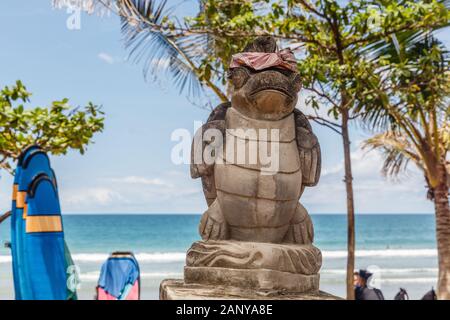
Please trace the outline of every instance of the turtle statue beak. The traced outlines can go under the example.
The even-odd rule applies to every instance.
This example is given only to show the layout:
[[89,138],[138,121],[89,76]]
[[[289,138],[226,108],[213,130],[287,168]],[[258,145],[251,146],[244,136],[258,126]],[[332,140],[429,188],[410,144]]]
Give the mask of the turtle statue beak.
[[[289,110],[293,100],[291,96],[282,90],[272,88],[274,89],[269,89],[261,90],[252,94],[250,98],[254,104],[260,112],[269,114],[276,113],[281,112],[279,113],[289,112]],[[280,105],[283,108],[280,111]]]

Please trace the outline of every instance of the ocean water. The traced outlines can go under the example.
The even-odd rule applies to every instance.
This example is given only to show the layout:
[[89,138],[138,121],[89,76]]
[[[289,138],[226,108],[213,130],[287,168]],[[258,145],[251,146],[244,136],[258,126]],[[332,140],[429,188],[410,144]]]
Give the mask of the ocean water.
[[[141,267],[142,299],[157,299],[160,280],[167,278],[182,278],[186,250],[190,247],[191,243],[200,239],[197,231],[200,215],[65,215],[63,219],[66,241],[81,272],[81,286],[78,292],[81,299],[93,299],[101,265],[112,251],[126,250],[134,252]],[[369,268],[376,273],[372,284],[382,289],[386,299],[392,299],[401,286],[405,288],[413,299],[420,299],[425,292],[436,286],[437,272],[437,254],[436,250],[434,216],[430,215],[356,215],[357,268]],[[346,240],[346,215],[312,215],[315,229],[315,245],[322,250],[323,264],[321,271],[321,289],[340,296],[345,296]],[[9,220],[0,225],[0,240],[2,244],[0,251],[0,299],[13,299],[13,290],[10,253],[8,249],[3,247],[3,242],[9,240]]]

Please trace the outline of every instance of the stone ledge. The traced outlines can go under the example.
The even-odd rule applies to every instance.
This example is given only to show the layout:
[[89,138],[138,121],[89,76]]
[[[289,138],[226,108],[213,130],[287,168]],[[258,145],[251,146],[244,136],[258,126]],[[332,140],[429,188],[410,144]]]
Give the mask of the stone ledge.
[[221,285],[229,287],[235,287],[251,289],[261,289],[267,291],[274,291],[306,292],[311,292],[315,293],[319,291],[319,274],[313,275],[304,275],[265,269],[239,269],[211,267],[184,267],[184,279],[186,284]]
[[238,288],[234,287],[218,286],[195,284],[186,284],[183,280],[171,279],[166,279],[161,282],[160,287],[160,300],[343,300],[342,298],[320,291],[316,293],[293,293],[277,291],[258,291]]

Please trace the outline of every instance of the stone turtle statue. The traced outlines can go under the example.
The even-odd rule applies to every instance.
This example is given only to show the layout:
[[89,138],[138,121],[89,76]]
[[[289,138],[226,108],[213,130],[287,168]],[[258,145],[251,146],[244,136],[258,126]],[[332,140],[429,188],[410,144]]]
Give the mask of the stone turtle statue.
[[[314,235],[312,222],[306,210],[299,201],[305,187],[315,186],[319,180],[321,165],[320,145],[307,119],[301,111],[295,108],[301,86],[301,81],[293,54],[287,49],[279,51],[273,37],[259,37],[245,48],[244,52],[233,57],[228,76],[231,84],[231,103],[224,103],[215,108],[199,132],[214,129],[220,131],[223,136],[223,148],[219,148],[214,162],[200,161],[194,161],[195,155],[204,151],[210,142],[195,138],[192,147],[191,177],[196,178],[201,177],[204,193],[208,207],[201,219],[199,231],[203,241],[194,243],[187,255],[186,280],[225,283],[232,285],[296,291],[314,290],[318,288],[318,271],[321,265],[321,252],[312,245]],[[268,166],[259,158],[253,162],[246,156],[245,161],[237,162],[235,156],[230,160],[229,149],[235,155],[244,150],[250,152],[260,147],[263,142],[268,150],[276,150],[278,158],[276,167]],[[298,278],[291,278],[291,274],[300,275],[302,281]],[[239,280],[229,284],[229,277]],[[257,135],[248,135],[251,129]],[[276,131],[278,135],[272,136],[271,131]],[[247,271],[259,269],[259,273]]]
[[[223,154],[218,155],[222,163],[206,164],[191,164],[191,177],[196,178],[201,177],[205,196],[209,207],[203,216],[200,226],[200,234],[204,240],[228,240],[309,244],[313,242],[313,228],[309,215],[299,201],[305,186],[315,186],[319,180],[321,164],[320,145],[308,121],[301,111],[295,109],[298,93],[301,87],[301,79],[296,71],[283,68],[269,68],[258,71],[242,64],[230,70],[229,75],[232,85],[231,103],[222,104],[213,110],[202,130],[214,128],[224,132],[226,144],[230,136],[225,133],[226,129],[279,129],[279,170],[270,174],[261,174],[261,163],[252,164],[246,163],[230,163]],[[263,37],[248,46],[244,51],[251,52],[276,53],[276,43],[272,37]],[[244,136],[233,136],[235,140],[245,140]],[[262,135],[256,139],[268,139]]]

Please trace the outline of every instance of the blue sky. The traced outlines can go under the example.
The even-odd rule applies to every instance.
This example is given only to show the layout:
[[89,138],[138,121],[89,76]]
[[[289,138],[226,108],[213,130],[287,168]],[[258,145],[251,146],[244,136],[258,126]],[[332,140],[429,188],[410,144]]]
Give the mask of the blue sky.
[[[65,26],[68,15],[64,10],[52,10],[50,0],[33,0],[24,5],[22,1],[12,0],[1,0],[0,5],[0,36],[2,43],[0,54],[0,86],[11,84],[17,79],[21,79],[33,94],[31,102],[35,106],[48,105],[50,101],[67,97],[75,105],[82,105],[89,101],[102,105],[106,114],[105,131],[95,137],[95,142],[84,156],[72,152],[63,157],[52,157],[52,162],[58,177],[63,211],[69,213],[202,213],[206,206],[202,194],[200,181],[190,179],[188,166],[173,164],[170,157],[172,148],[175,144],[170,138],[174,129],[185,128],[192,132],[195,121],[204,121],[209,113],[193,105],[166,80],[158,83],[144,80],[141,66],[125,61],[126,53],[122,45],[118,18],[114,16],[101,18],[82,14],[80,30],[70,30]],[[426,200],[423,176],[412,168],[400,181],[388,181],[380,175],[381,159],[377,153],[365,154],[359,150],[359,143],[370,134],[352,127],[352,151],[354,174],[356,208],[358,213],[433,213],[433,205]],[[343,181],[342,151],[340,137],[323,127],[313,126],[322,146],[323,160],[322,177],[318,187],[306,189],[301,201],[311,213],[345,213],[345,195]],[[6,211],[10,204],[11,176],[1,171],[0,188],[0,211]],[[178,11],[188,10],[195,2],[187,2]],[[440,35],[449,44],[448,33]]]

